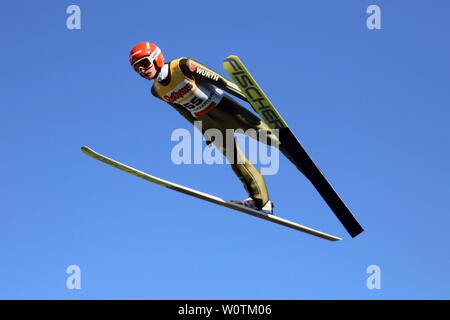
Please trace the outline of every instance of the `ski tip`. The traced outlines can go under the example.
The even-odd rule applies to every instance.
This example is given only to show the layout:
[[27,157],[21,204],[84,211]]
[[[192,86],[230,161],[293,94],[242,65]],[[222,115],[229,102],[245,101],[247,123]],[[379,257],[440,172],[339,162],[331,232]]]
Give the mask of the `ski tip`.
[[232,60],[239,60],[238,56],[234,55],[230,55],[223,60],[226,61],[231,59]]
[[93,152],[93,150],[86,146],[82,146],[81,149],[82,152],[88,155],[92,154]]

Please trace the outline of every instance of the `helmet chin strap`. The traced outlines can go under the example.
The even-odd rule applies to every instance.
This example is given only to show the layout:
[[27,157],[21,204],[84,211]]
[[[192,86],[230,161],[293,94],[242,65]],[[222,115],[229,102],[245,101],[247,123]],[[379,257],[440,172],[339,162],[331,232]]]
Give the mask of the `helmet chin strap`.
[[154,64],[155,66],[156,72],[157,70],[156,74],[154,78],[156,78],[160,73],[162,68],[157,66],[158,65]]
[[139,73],[140,76],[147,80],[152,80],[156,78],[157,78],[161,71],[161,68],[155,65],[156,72],[154,76],[155,77],[153,77],[150,79],[148,79],[145,75],[144,77],[143,73]]
[[157,67],[158,69],[158,73],[157,78],[158,76],[158,81],[162,81],[167,78],[167,77],[169,73],[169,68],[168,64],[164,64],[161,68]]

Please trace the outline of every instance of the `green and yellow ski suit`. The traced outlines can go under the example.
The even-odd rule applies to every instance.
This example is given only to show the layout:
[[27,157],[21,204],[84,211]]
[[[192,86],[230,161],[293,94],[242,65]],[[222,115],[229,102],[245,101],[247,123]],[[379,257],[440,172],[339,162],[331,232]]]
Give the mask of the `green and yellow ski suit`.
[[[193,125],[195,121],[202,121],[202,133],[209,129],[219,129],[224,138],[226,134],[226,129],[241,130],[255,129],[259,134],[263,131],[267,138],[267,144],[277,147],[286,157],[291,158],[284,150],[277,137],[263,121],[232,98],[232,95],[246,102],[248,101],[236,85],[219,74],[192,59],[181,58],[165,64],[154,81],[151,91],[154,96],[168,103]],[[221,153],[226,156],[231,165],[233,170],[241,181],[249,195],[255,200],[258,208],[262,208],[269,200],[269,195],[265,181],[261,173],[245,156],[233,137],[232,142],[233,146],[228,145],[225,138],[221,144],[209,140],[205,135],[206,140],[216,146]],[[234,147],[234,152],[226,153],[229,147]],[[259,135],[255,138],[260,140]]]

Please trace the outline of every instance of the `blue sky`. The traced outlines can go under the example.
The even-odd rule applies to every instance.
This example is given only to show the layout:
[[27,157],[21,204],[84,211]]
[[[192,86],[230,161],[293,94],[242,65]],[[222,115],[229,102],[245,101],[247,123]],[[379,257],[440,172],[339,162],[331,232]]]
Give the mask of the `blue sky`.
[[[101,1],[47,1],[41,2],[3,1],[0,9],[1,51],[0,135],[2,144],[0,234],[0,299],[448,299],[450,290],[449,209],[449,103],[450,47],[448,39],[449,1],[313,1],[228,1],[222,4],[209,1],[176,1],[158,6],[151,2]],[[111,157],[152,174],[227,199],[241,199],[246,196],[241,185],[227,165],[175,165],[170,160],[172,130],[191,126],[169,106],[149,95],[150,83],[134,74],[128,63],[129,49],[140,41],[153,41],[161,47],[167,60],[190,56],[224,75],[222,60],[230,54],[239,55],[321,169],[367,230],[352,240],[314,189],[284,157],[278,174],[266,178],[278,215],[344,238],[340,243],[329,242],[150,184],[86,157],[79,149],[85,144]],[[71,3],[81,6],[81,30],[66,29],[66,9]],[[382,30],[368,30],[366,8],[373,3],[381,7]],[[81,269],[81,290],[66,289],[66,267],[77,264]],[[381,269],[381,290],[370,290],[366,288],[367,266],[378,265]]]

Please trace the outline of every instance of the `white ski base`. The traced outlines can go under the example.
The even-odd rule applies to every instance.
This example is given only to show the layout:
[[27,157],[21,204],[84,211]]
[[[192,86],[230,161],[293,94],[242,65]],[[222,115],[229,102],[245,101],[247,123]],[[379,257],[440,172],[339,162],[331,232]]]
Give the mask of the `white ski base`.
[[84,153],[93,158],[125,172],[148,181],[173,190],[204,200],[232,209],[278,224],[315,236],[332,241],[337,241],[342,239],[302,225],[295,223],[277,216],[249,208],[243,205],[233,203],[212,195],[205,193],[165,180],[155,177],[100,154],[85,146],[81,148]]

